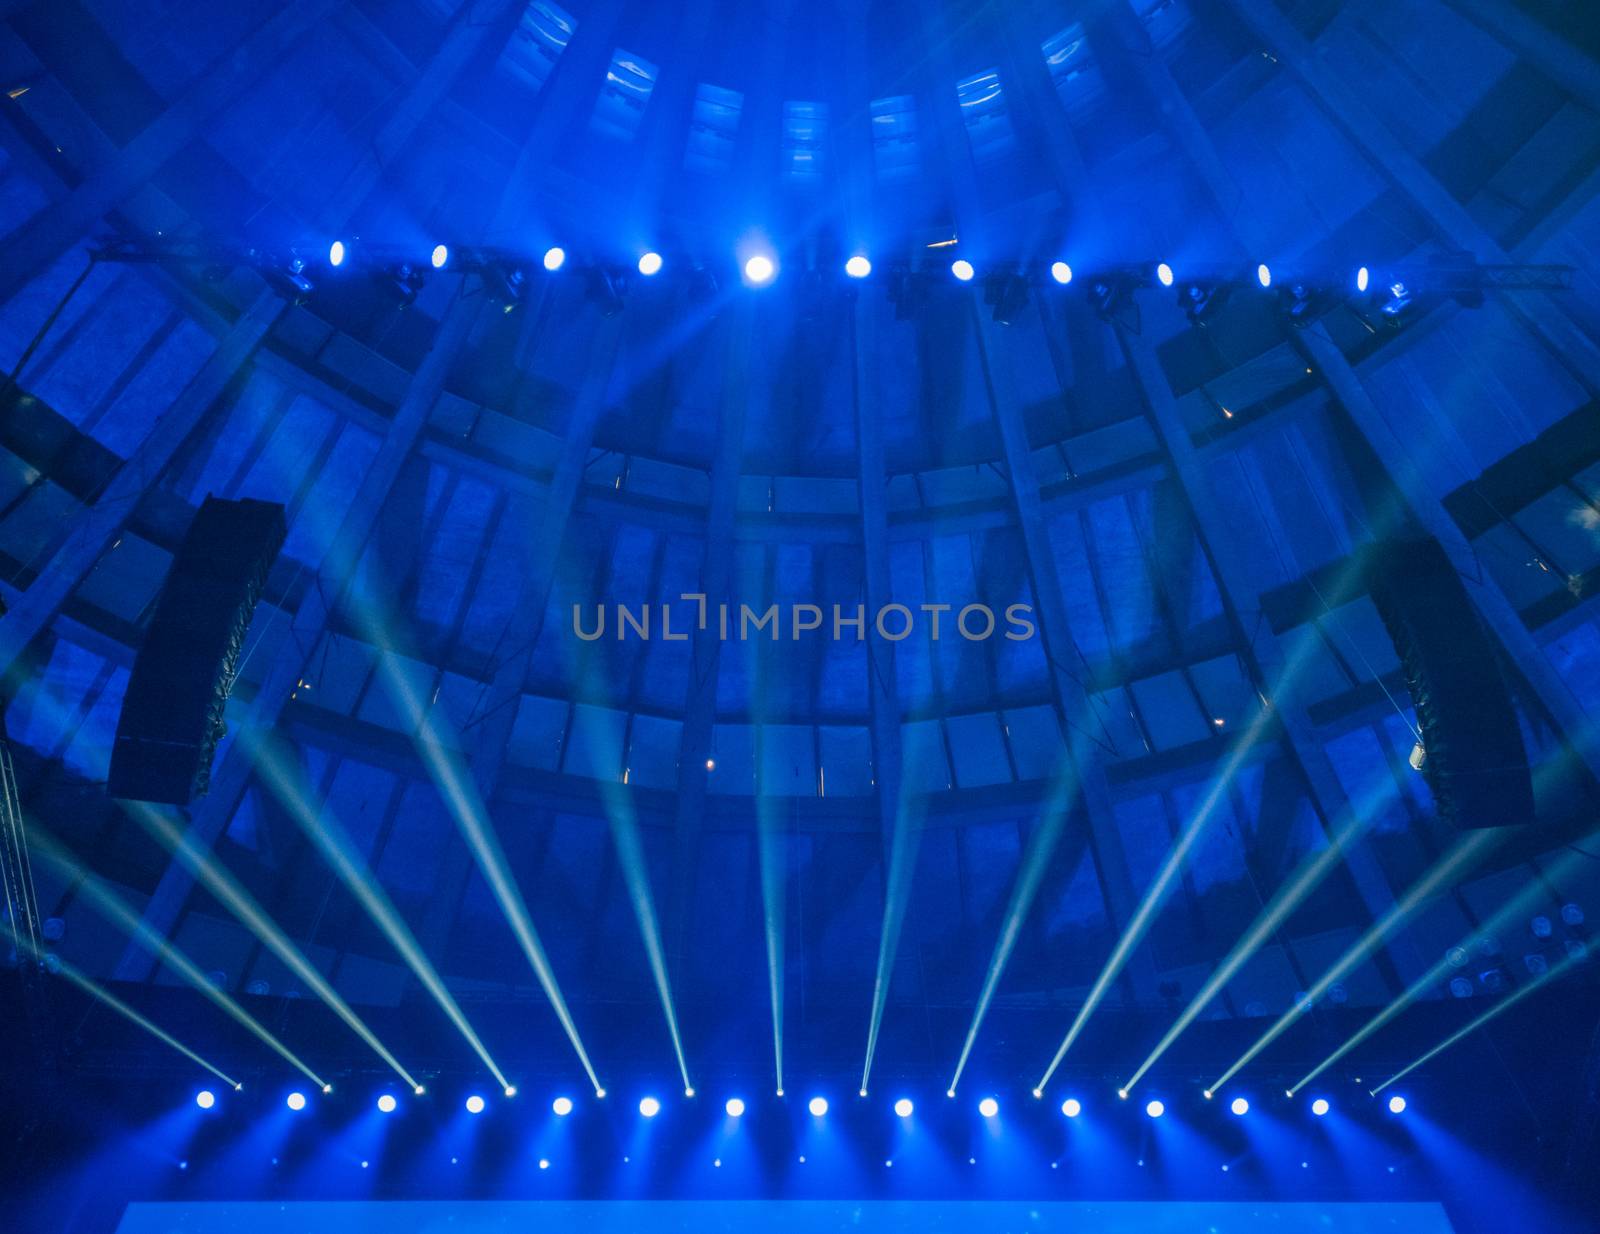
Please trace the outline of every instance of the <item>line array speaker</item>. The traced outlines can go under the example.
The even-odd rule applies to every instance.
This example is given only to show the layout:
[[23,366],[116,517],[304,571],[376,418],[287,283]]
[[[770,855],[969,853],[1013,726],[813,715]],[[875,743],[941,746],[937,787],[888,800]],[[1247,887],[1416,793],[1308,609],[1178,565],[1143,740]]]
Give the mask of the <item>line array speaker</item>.
[[134,664],[114,740],[107,791],[117,797],[180,805],[208,791],[211,762],[224,730],[224,713],[239,665],[240,652],[254,610],[287,531],[284,506],[274,503],[208,497],[200,508],[174,560]]

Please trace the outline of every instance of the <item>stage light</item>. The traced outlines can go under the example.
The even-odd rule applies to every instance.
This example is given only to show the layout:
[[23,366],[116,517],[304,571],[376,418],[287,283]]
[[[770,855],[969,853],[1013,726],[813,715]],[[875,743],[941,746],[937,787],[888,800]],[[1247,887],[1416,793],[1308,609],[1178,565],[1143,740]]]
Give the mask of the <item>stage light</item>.
[[1402,1114],[1407,1107],[1406,1099],[1399,1094],[1389,1097],[1388,1106],[1389,1111],[1393,1114]]
[[321,1090],[324,1095],[329,1094],[333,1091],[332,1085],[325,1083]]
[[914,1110],[913,1102],[907,1098],[901,1098],[895,1102],[893,1108],[896,1115],[901,1118],[910,1118]]
[[544,1157],[538,1160],[538,1168],[541,1170],[548,1170],[550,1166],[550,1161]]
[[386,1114],[394,1112],[397,1107],[397,1102],[395,1097],[390,1094],[382,1094],[377,1101],[377,1107],[379,1111]]
[[695,1090],[691,1087],[685,1087],[685,1097],[692,1100],[695,1096]]
[[484,1098],[479,1095],[474,1094],[469,1096],[465,1103],[465,1108],[468,1113],[475,1115],[479,1114],[484,1111],[486,1104]]
[[419,1097],[425,1094],[425,1087],[419,1084],[413,1088],[414,1095],[419,1096]]
[[1314,1100],[1311,1107],[1313,1115],[1320,1117],[1324,1116],[1329,1113],[1330,1105],[1326,1099],[1320,1098]]
[[1082,1109],[1081,1102],[1075,1098],[1068,1098],[1063,1103],[1061,1107],[1061,1111],[1066,1118],[1077,1118],[1081,1113]]
[[545,251],[543,258],[543,266],[546,271],[554,272],[558,270],[564,265],[566,258],[565,250],[557,246],[553,246]]
[[1055,261],[1050,268],[1050,273],[1055,282],[1061,285],[1069,284],[1073,277],[1073,270],[1066,261]]
[[552,1110],[559,1117],[564,1117],[570,1114],[574,1107],[572,1100],[564,1096],[560,1096],[555,1099],[552,1104]]
[[997,1116],[999,1108],[998,1103],[993,1097],[986,1097],[980,1101],[978,1108],[980,1114],[986,1118],[993,1118]]
[[607,1096],[605,1088],[596,1088],[595,1095],[597,1099],[603,1099]]
[[1149,1118],[1156,1119],[1162,1117],[1165,1112],[1165,1108],[1164,1103],[1159,1100],[1152,1100],[1145,1106],[1145,1111]]
[[975,274],[975,270],[972,264],[964,259],[957,259],[950,265],[951,272],[957,280],[964,282],[972,280]]
[[734,1118],[740,1118],[745,1112],[746,1108],[745,1101],[736,1097],[728,1099],[725,1105],[725,1111],[728,1116]]
[[503,1089],[505,1098],[514,1098],[517,1093],[516,1086],[508,1085]]
[[660,1103],[656,1098],[648,1096],[640,1100],[638,1108],[640,1115],[647,1119],[655,1117],[660,1111]]
[[298,1091],[294,1091],[289,1093],[286,1099],[286,1104],[289,1109],[293,1111],[301,1111],[306,1107],[307,1100],[304,1094]]
[[1355,280],[1356,290],[1360,293],[1364,293],[1368,290],[1370,282],[1370,272],[1367,266],[1362,266],[1357,270]]
[[827,1113],[829,1106],[827,1100],[820,1096],[811,1098],[808,1104],[808,1110],[815,1117],[822,1117]]
[[1232,1113],[1237,1116],[1242,1116],[1246,1114],[1250,1108],[1247,1099],[1240,1097],[1236,1097],[1231,1103],[1230,1108]]
[[434,247],[431,254],[431,263],[434,269],[441,269],[445,267],[449,259],[449,249],[447,245],[441,243]]
[[207,1110],[211,1109],[215,1104],[216,1099],[214,1093],[209,1090],[201,1090],[196,1094],[195,1101],[199,1108]]
[[335,240],[331,244],[328,251],[328,259],[330,266],[337,268],[343,264],[347,255],[347,248],[343,240]]
[[1163,287],[1171,287],[1174,283],[1174,273],[1172,268],[1168,263],[1162,262],[1157,266],[1156,273],[1157,278]]
[[744,265],[744,273],[747,280],[752,284],[761,285],[771,281],[777,271],[772,258],[762,254],[758,254],[749,258]]
[[856,255],[849,258],[845,264],[845,270],[848,276],[855,279],[865,278],[871,273],[872,267],[870,260],[863,255]]
[[648,277],[657,274],[663,267],[663,257],[658,253],[651,251],[642,255],[639,259],[637,268],[641,274]]
[[1270,288],[1272,281],[1272,276],[1269,266],[1264,263],[1258,265],[1256,274],[1258,282],[1262,288]]

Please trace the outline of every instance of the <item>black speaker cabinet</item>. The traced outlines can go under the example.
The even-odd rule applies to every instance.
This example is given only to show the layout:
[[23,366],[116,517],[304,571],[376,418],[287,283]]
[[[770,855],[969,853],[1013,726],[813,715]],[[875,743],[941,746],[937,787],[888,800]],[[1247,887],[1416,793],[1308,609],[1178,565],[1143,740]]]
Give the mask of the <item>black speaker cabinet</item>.
[[224,730],[224,712],[235,679],[245,635],[268,574],[287,534],[284,506],[255,500],[231,501],[208,497],[198,512],[174,560],[135,661],[115,735],[107,787],[111,796],[181,805],[207,792],[213,755]]

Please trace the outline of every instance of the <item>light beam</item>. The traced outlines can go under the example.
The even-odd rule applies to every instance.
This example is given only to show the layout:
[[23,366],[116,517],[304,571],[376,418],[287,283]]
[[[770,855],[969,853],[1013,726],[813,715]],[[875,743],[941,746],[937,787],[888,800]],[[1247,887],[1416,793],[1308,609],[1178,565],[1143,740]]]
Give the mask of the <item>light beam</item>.
[[1492,847],[1502,839],[1498,831],[1478,831],[1462,841],[1445,857],[1439,861],[1378,919],[1366,931],[1314,985],[1283,1014],[1208,1090],[1214,1093],[1292,1025],[1333,985],[1374,953],[1387,938],[1452,879],[1463,875]]
[[162,812],[146,804],[133,801],[121,801],[122,806],[182,864],[312,991],[414,1090],[418,1083],[406,1070],[239,882]]

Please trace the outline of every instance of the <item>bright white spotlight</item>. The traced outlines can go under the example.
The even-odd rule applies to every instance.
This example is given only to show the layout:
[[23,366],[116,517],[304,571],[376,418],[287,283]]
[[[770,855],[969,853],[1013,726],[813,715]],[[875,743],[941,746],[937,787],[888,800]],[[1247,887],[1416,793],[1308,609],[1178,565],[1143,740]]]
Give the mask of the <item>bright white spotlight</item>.
[[1079,1100],[1075,1098],[1068,1098],[1062,1103],[1061,1110],[1063,1115],[1069,1118],[1077,1118],[1081,1113],[1082,1108]]
[[507,1085],[504,1089],[504,1096],[507,1098],[512,1098],[516,1096],[517,1090],[515,1086]]
[[466,1110],[471,1114],[476,1115],[482,1113],[487,1106],[483,1097],[476,1094],[469,1096],[465,1103]]
[[1073,277],[1073,270],[1067,262],[1058,260],[1051,265],[1050,272],[1054,281],[1061,285],[1069,284]]
[[211,1109],[215,1104],[216,1099],[214,1093],[209,1090],[201,1090],[196,1094],[195,1101],[197,1106],[202,1109]]
[[661,270],[663,265],[663,257],[658,253],[651,251],[640,256],[638,263],[638,271],[645,276],[653,276]]
[[541,1158],[538,1162],[538,1168],[541,1170],[548,1170],[550,1166],[550,1161],[546,1158]]
[[695,1097],[695,1090],[691,1087],[685,1087],[685,1097],[691,1099]]
[[993,1118],[997,1116],[999,1108],[998,1103],[993,1097],[986,1097],[980,1101],[978,1108],[980,1114],[986,1118]]
[[419,1084],[414,1087],[414,1095],[419,1096],[425,1095],[425,1087]]
[[329,266],[338,267],[346,260],[347,250],[345,243],[341,240],[336,240],[331,243],[328,253]]
[[822,1117],[827,1113],[829,1106],[827,1100],[820,1096],[811,1098],[808,1104],[808,1111],[815,1117]]
[[912,1115],[914,1108],[913,1102],[907,1098],[901,1098],[895,1102],[893,1108],[896,1115],[901,1118],[908,1118]]
[[1241,1116],[1245,1115],[1249,1109],[1249,1103],[1245,1097],[1236,1097],[1232,1102],[1230,1106],[1231,1111],[1234,1115]]
[[964,259],[958,259],[951,263],[950,269],[955,278],[963,282],[968,282],[975,276],[975,270],[972,264]]
[[1257,278],[1259,283],[1262,288],[1270,288],[1272,281],[1272,275],[1269,266],[1264,263],[1258,265],[1257,272]]
[[767,283],[774,277],[776,270],[775,264],[771,258],[762,254],[756,254],[748,259],[744,266],[744,273],[746,278],[750,283],[758,285]]
[[286,1097],[286,1104],[289,1109],[295,1111],[299,1111],[304,1109],[306,1105],[306,1098],[304,1094],[298,1091],[293,1091]]
[[434,269],[443,269],[449,260],[449,247],[442,243],[435,246],[431,254],[431,263]]
[[393,1113],[397,1107],[397,1100],[392,1094],[382,1094],[377,1101],[377,1107],[379,1111],[386,1114]]
[[728,1116],[734,1118],[740,1118],[745,1112],[746,1107],[743,1100],[736,1097],[728,1099],[725,1105],[725,1111]]
[[543,266],[545,270],[553,272],[559,270],[564,264],[566,257],[565,250],[556,245],[546,250],[543,256]]
[[646,1118],[654,1118],[659,1112],[661,1107],[659,1102],[656,1098],[648,1096],[640,1100],[638,1108],[641,1115]]
[[1155,1119],[1162,1117],[1165,1112],[1164,1104],[1159,1100],[1151,1100],[1146,1107],[1146,1113],[1150,1118]]
[[1330,1111],[1330,1103],[1325,1099],[1319,1098],[1314,1100],[1311,1107],[1313,1115],[1320,1117],[1324,1116]]
[[1393,1095],[1388,1102],[1388,1108],[1391,1113],[1396,1114],[1402,1113],[1407,1107],[1406,1099],[1400,1095]]
[[1174,273],[1172,268],[1168,263],[1162,262],[1157,267],[1156,273],[1158,279],[1162,286],[1171,287],[1174,282]]
[[1365,266],[1361,266],[1357,271],[1355,281],[1357,291],[1363,293],[1367,291],[1370,283],[1370,273],[1369,268]]
[[848,276],[857,279],[865,278],[871,273],[872,267],[870,260],[863,255],[856,255],[849,258],[845,264],[845,269]]
[[559,1117],[566,1117],[572,1112],[574,1105],[571,1099],[564,1096],[559,1096],[552,1103],[552,1110]]

